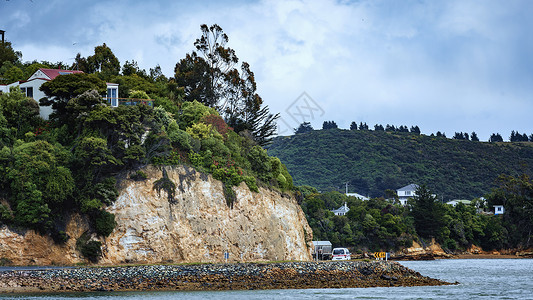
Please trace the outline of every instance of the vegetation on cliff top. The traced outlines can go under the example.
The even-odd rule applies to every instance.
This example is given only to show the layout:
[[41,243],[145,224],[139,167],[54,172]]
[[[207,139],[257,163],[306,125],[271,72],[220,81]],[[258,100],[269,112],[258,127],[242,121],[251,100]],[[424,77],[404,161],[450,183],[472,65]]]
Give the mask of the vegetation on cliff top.
[[[232,187],[244,182],[256,193],[261,185],[284,191],[293,189],[292,177],[279,159],[269,156],[261,146],[269,140],[273,133],[271,126],[276,117],[271,115],[255,92],[255,81],[247,63],[242,74],[232,67],[218,70],[221,66],[209,65],[210,70],[222,77],[215,80],[232,86],[214,90],[217,96],[210,99],[214,87],[195,93],[204,104],[190,98],[188,86],[178,88],[175,81],[183,76],[183,68],[176,72],[176,78],[165,78],[158,69],[150,70],[150,76],[136,67],[136,63],[125,62],[120,76],[120,64],[106,44],[95,48],[95,55],[85,59],[79,56],[75,60],[87,73],[59,76],[40,87],[47,97],[40,100],[41,105],[51,105],[53,110],[50,120],[39,118],[39,105],[35,100],[28,98],[17,88],[0,95],[0,215],[0,224],[29,228],[51,235],[59,244],[71,238],[64,233],[69,213],[78,212],[87,215],[92,229],[76,243],[82,254],[94,261],[98,255],[97,244],[88,239],[88,234],[109,235],[115,226],[114,216],[102,209],[117,199],[116,176],[127,171],[135,181],[147,178],[138,169],[148,164],[163,165],[188,164],[223,181],[229,207],[233,204],[234,198]],[[105,90],[105,79],[120,83],[121,93],[128,91],[131,97],[155,99],[154,106],[142,105],[110,107],[101,95]],[[224,47],[226,41],[209,50],[200,45],[207,39],[222,33],[219,27],[202,27],[203,36],[196,44],[199,51],[213,51],[220,55],[220,51],[233,51]],[[159,190],[165,190],[171,199],[176,185],[163,176],[153,187]],[[18,68],[35,70],[43,64],[5,61],[0,65],[13,65]],[[199,78],[197,83],[213,85],[214,78]],[[234,108],[238,115],[228,115],[227,104]],[[195,72],[196,64],[206,62],[193,62],[189,75]],[[236,128],[230,127],[226,121],[232,122]],[[227,78],[225,72],[230,72],[233,77]],[[222,118],[217,109],[228,119]],[[194,83],[188,78],[189,85]]]

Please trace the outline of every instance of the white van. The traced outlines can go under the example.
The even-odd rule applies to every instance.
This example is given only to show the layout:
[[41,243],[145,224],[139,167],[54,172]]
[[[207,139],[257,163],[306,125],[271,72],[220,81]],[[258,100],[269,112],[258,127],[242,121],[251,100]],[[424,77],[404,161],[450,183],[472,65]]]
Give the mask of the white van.
[[347,248],[334,248],[332,252],[332,260],[351,260],[351,255]]

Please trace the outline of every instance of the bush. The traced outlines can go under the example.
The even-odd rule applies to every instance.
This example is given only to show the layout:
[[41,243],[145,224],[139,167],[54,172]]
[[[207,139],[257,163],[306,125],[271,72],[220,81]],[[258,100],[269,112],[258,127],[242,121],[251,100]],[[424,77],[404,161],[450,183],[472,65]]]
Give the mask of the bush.
[[139,170],[132,174],[130,175],[130,179],[137,181],[142,181],[147,179],[147,175],[143,171]]
[[255,177],[251,176],[243,176],[243,180],[247,185],[250,190],[250,191],[257,192],[255,193],[259,192],[256,181]]
[[94,223],[95,230],[97,234],[106,237],[110,235],[113,231],[116,225],[115,216],[115,215],[106,211],[102,210],[100,210],[95,218]]
[[101,246],[101,242],[92,240],[94,241],[89,241],[83,245],[81,247],[81,254],[92,262],[95,263],[98,261],[102,254]]
[[9,223],[14,220],[11,212],[8,207],[4,206],[5,205],[0,204],[0,222]]

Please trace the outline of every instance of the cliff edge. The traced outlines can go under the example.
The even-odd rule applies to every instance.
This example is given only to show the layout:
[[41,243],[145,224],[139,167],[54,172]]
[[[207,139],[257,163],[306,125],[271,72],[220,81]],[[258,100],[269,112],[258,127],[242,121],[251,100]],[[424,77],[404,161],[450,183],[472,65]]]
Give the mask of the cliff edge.
[[[122,180],[119,185],[119,198],[105,210],[114,214],[118,225],[109,237],[100,239],[102,243],[102,257],[99,264],[141,263],[225,262],[224,252],[228,252],[228,262],[247,261],[311,260],[311,230],[301,209],[294,198],[269,189],[260,188],[258,193],[251,192],[244,183],[233,189],[237,198],[230,208],[225,200],[223,183],[186,166],[160,167],[149,166],[142,170],[149,176],[143,181]],[[15,265],[26,265],[73,264],[86,261],[76,249],[76,241],[88,228],[87,221],[74,214],[67,224],[66,232],[71,238],[63,245],[54,244],[51,238],[39,235],[32,230],[15,231],[5,226],[0,227],[0,259]],[[154,183],[164,177],[163,170],[175,186],[174,193],[154,188]]]

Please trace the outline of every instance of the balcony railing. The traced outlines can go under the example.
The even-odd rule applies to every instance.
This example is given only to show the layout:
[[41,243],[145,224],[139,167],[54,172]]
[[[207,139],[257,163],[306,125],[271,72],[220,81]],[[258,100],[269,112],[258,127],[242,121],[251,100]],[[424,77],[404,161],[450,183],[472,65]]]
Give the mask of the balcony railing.
[[153,107],[154,105],[154,100],[152,99],[147,99],[127,98],[122,98],[104,97],[103,99],[109,104],[114,107],[116,107],[120,105],[133,106],[141,104],[142,105],[147,105]]

